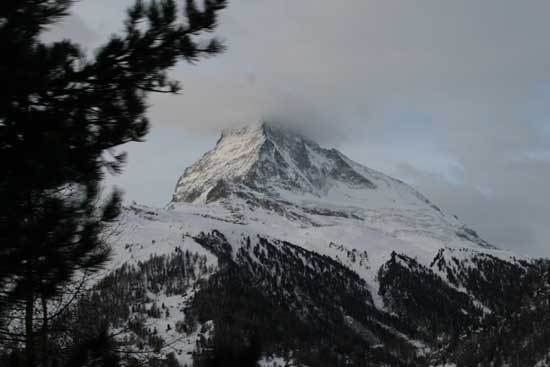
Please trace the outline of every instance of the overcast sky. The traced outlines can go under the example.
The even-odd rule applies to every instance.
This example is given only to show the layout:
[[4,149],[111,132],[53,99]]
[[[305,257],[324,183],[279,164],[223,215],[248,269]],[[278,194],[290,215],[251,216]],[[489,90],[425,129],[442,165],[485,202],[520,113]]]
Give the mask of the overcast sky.
[[[183,94],[175,97],[155,96],[150,99],[152,130],[146,142],[123,147],[129,152],[129,163],[123,175],[108,180],[126,191],[125,199],[162,207],[169,201],[176,181],[186,167],[214,145],[220,129],[262,119],[295,124],[326,146],[335,146],[355,160],[408,182],[450,213],[456,214],[491,243],[530,256],[550,256],[550,21],[550,0],[468,0],[452,1],[430,0],[233,0],[222,16],[217,34],[225,40],[229,50],[225,54],[193,66],[181,65],[171,73],[184,84]],[[47,39],[69,37],[83,44],[90,52],[112,33],[120,30],[125,9],[131,0],[84,0],[73,6],[74,13],[48,33]]]

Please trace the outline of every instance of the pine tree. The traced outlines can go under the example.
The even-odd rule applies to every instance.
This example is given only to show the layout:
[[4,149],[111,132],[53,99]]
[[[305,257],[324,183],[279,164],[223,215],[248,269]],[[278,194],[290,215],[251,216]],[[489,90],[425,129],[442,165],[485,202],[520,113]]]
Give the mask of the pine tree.
[[[144,2],[139,0],[128,11],[123,34],[113,36],[91,59],[85,58],[78,45],[68,40],[45,44],[40,37],[45,28],[67,14],[73,0],[3,0],[0,4],[0,159],[0,204],[0,320],[0,337],[3,345],[24,346],[27,366],[33,366],[40,359],[43,366],[48,366],[48,325],[54,316],[47,308],[53,297],[60,297],[77,275],[87,274],[100,268],[108,259],[110,251],[103,238],[105,227],[117,217],[121,195],[114,191],[107,200],[101,200],[100,184],[105,172],[120,173],[126,155],[115,151],[116,147],[129,141],[142,141],[148,130],[146,98],[149,92],[178,93],[179,83],[168,78],[167,71],[179,61],[194,62],[222,51],[224,46],[214,37],[205,43],[198,40],[197,36],[213,31],[217,24],[217,15],[226,5],[225,0],[205,0],[201,7],[192,0],[186,0],[183,7],[179,7],[174,0]],[[17,322],[22,324],[22,333],[17,331]],[[24,316],[17,320],[18,310]],[[177,15],[182,8],[184,16]]]

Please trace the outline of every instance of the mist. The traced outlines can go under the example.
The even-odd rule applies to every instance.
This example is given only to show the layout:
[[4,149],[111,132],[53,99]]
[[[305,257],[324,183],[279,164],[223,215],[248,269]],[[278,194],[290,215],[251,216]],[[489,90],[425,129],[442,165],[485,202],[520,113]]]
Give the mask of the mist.
[[[169,199],[175,180],[185,166],[201,155],[206,147],[213,144],[221,130],[261,120],[289,125],[327,146],[335,146],[355,160],[409,182],[447,210],[458,215],[491,243],[537,256],[550,254],[550,233],[547,227],[547,215],[550,211],[550,148],[550,81],[549,2],[504,0],[445,2],[429,0],[417,4],[404,0],[348,1],[343,3],[316,0],[288,1],[234,0],[223,15],[216,33],[225,41],[228,48],[225,54],[194,66],[179,66],[171,75],[183,83],[182,94],[177,96],[154,95],[150,101],[153,132],[148,142],[131,148],[130,161],[125,173],[111,180],[126,190],[126,199],[161,206]],[[124,9],[132,2],[97,0],[77,3],[72,16],[51,31],[51,39],[68,36],[84,43],[90,52],[113,32],[120,29]],[[162,151],[168,136],[181,141],[181,148],[171,139],[173,150],[146,164],[138,164],[132,157],[146,156],[148,151]],[[153,171],[157,184],[147,189],[137,184]]]

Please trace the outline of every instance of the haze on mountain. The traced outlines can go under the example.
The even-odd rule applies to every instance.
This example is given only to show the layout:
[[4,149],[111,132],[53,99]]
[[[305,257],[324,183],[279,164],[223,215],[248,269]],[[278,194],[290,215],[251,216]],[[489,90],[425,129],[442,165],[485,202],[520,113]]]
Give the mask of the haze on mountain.
[[[112,181],[125,190],[127,199],[162,207],[169,200],[178,172],[194,161],[215,141],[220,130],[260,119],[288,122],[307,131],[308,135],[340,150],[365,165],[391,174],[428,193],[435,203],[460,217],[491,242],[534,256],[550,256],[548,219],[549,176],[548,67],[550,56],[547,39],[550,29],[545,15],[550,11],[548,2],[533,0],[522,1],[506,0],[443,2],[429,0],[419,4],[404,0],[349,0],[345,6],[333,1],[280,1],[274,2],[240,0],[234,2],[222,15],[219,32],[230,46],[225,54],[197,68],[181,66],[173,70],[179,79],[185,80],[185,93],[175,98],[156,96],[152,104],[152,130],[147,143],[129,146],[129,164],[125,173]],[[72,17],[51,31],[51,38],[76,37],[91,49],[108,35],[120,29],[121,14],[131,1],[96,0],[76,2]]]

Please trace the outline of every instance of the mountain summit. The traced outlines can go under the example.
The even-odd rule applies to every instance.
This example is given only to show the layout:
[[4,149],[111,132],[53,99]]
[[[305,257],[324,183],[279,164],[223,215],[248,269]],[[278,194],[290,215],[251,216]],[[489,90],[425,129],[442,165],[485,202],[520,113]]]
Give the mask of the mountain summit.
[[230,190],[259,191],[265,194],[277,197],[284,191],[300,194],[309,194],[320,197],[326,194],[332,186],[339,184],[358,189],[372,189],[376,187],[371,181],[352,167],[352,163],[341,153],[334,149],[323,149],[317,143],[289,130],[265,123],[258,123],[238,129],[224,131],[214,149],[205,154],[200,160],[187,169],[177,184],[174,201],[197,202],[208,202],[217,200],[228,195]]

